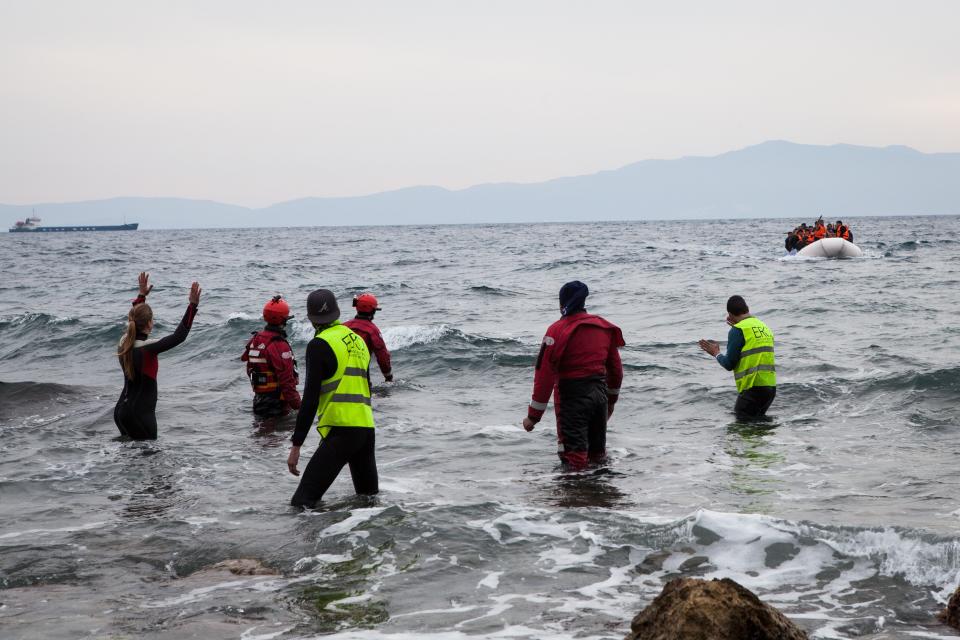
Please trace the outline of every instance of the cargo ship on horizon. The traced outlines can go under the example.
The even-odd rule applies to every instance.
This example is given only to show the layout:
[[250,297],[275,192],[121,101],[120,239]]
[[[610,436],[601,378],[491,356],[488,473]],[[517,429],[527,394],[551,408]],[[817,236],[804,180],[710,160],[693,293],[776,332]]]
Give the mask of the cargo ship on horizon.
[[9,229],[9,232],[79,232],[102,231],[133,231],[138,229],[138,223],[125,223],[121,225],[88,225],[66,226],[40,226],[41,219],[35,216],[31,216],[22,221],[17,221],[14,226]]

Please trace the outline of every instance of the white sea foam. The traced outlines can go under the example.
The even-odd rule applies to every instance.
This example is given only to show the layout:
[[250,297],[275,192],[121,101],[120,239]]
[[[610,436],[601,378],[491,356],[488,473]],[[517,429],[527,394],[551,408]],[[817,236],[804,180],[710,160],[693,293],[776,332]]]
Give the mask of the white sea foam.
[[[397,494],[414,494],[423,489],[423,481],[413,478],[410,479],[397,477],[387,476],[381,474],[379,478],[379,487],[381,491]],[[382,467],[387,465],[380,465]]]
[[382,334],[385,342],[390,351],[403,349],[418,344],[427,344],[436,342],[453,331],[448,325],[442,324],[440,325],[419,325],[390,327],[383,329]]
[[197,516],[189,517],[183,519],[184,522],[192,526],[196,530],[202,529],[204,525],[217,523],[219,521],[216,517]]
[[821,532],[819,539],[844,554],[855,557],[871,559],[879,563],[879,573],[886,576],[900,576],[907,581],[918,586],[929,585],[941,585],[941,597],[948,596],[960,579],[960,540],[950,540],[929,542],[916,537],[906,536],[900,531],[890,528],[879,530],[869,530],[829,532]]
[[[474,640],[479,636],[458,630],[438,632],[431,632],[419,630],[406,632],[388,633],[374,629],[341,631],[337,633],[337,638],[341,640]],[[553,630],[541,628],[535,628],[524,625],[510,625],[496,630],[486,630],[482,637],[497,639],[516,639],[535,638],[542,640],[570,640],[570,630],[558,629]],[[609,640],[610,634],[593,636],[577,635],[577,640]]]
[[329,526],[318,534],[319,538],[347,533],[359,533],[354,531],[355,527],[362,523],[366,522],[375,517],[384,511],[387,507],[374,507],[368,508],[356,509],[344,520]]
[[203,587],[193,589],[184,594],[166,599],[148,602],[141,604],[142,608],[160,608],[180,605],[200,600],[212,593],[227,589],[231,589],[236,587],[247,586],[251,584],[251,580],[234,580]]
[[308,320],[295,318],[288,321],[287,328],[287,333],[291,340],[295,340],[301,342],[309,342],[316,335],[316,330]]
[[95,529],[105,526],[106,522],[93,522],[75,527],[67,527],[51,529],[32,529],[15,532],[11,532],[4,534],[0,534],[0,539],[9,539],[29,535],[33,536],[57,533],[65,533]]
[[476,605],[464,606],[456,604],[448,608],[423,610],[415,611],[397,614],[391,616],[392,619],[397,619],[405,617],[410,617],[422,615],[441,614],[460,613],[472,611],[480,608]]
[[50,416],[31,416],[25,419],[25,424],[35,427],[45,426],[61,420],[67,417],[66,413],[61,413]]
[[42,313],[26,313],[9,316],[0,316],[0,323],[5,323],[13,325],[22,325],[38,319],[45,319],[47,324],[62,324],[75,322],[78,318],[71,316],[48,316]]
[[539,553],[539,563],[544,566],[547,573],[558,573],[568,569],[593,565],[595,559],[603,555],[604,551],[601,546],[590,543],[582,553],[577,553],[571,549],[558,546],[553,546]]
[[483,587],[494,590],[498,588],[500,579],[504,572],[502,571],[495,571],[493,572],[488,572],[486,576],[478,582],[477,589]]
[[320,564],[324,564],[344,562],[351,560],[351,556],[331,554],[318,554],[313,556],[302,558],[296,561],[293,568],[297,572],[302,571],[305,567]]
[[525,509],[517,507],[506,507],[510,510],[490,520],[476,520],[467,522],[469,526],[479,528],[488,533],[497,542],[504,543],[503,529],[508,529],[517,535],[507,543],[517,540],[537,536],[543,536],[567,540],[571,537],[570,524],[562,524],[558,522],[559,514],[550,515],[547,522],[536,518],[550,513],[543,510]]
[[487,426],[471,427],[471,430],[475,429],[487,436],[502,439],[515,439],[523,430],[519,420],[514,424],[489,425]]
[[260,627],[258,625],[245,630],[241,633],[240,640],[270,640],[279,637],[295,628],[294,626],[285,627],[273,632],[255,634],[254,631]]

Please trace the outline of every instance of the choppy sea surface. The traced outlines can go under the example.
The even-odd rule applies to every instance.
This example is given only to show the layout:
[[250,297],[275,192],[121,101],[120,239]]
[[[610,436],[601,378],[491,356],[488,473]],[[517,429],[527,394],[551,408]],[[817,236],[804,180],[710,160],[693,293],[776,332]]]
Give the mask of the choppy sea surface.
[[[920,217],[851,220],[863,258],[839,261],[784,257],[783,233],[794,220],[166,231],[75,234],[0,234],[0,635],[4,638],[312,638],[324,635],[355,639],[622,638],[632,619],[673,576],[731,577],[781,609],[815,638],[956,638],[933,618],[960,580],[960,218]],[[260,423],[249,413],[251,392],[238,357],[266,299],[282,292],[295,308],[290,341],[300,359],[311,335],[303,308],[309,290],[332,288],[349,318],[351,295],[369,289],[382,301],[377,321],[394,356],[395,384],[373,372],[381,493],[375,499],[355,497],[346,469],[315,512],[300,513],[287,506],[297,482],[285,465],[293,419]],[[557,316],[557,290],[573,278],[589,284],[588,308],[623,327],[624,390],[610,425],[608,466],[578,475],[558,468],[552,411],[530,435],[519,426],[531,393],[534,360],[543,331]],[[190,280],[199,280],[205,292],[188,342],[160,357],[157,442],[121,442],[111,417],[123,380],[114,353],[141,269],[152,273],[156,337],[172,331],[184,310]],[[735,422],[733,377],[697,348],[698,338],[726,339],[724,300],[738,292],[776,333],[779,387],[770,422],[760,425]],[[210,566],[237,557],[258,559],[273,575],[234,575]],[[318,442],[313,431],[304,447],[304,463]]]

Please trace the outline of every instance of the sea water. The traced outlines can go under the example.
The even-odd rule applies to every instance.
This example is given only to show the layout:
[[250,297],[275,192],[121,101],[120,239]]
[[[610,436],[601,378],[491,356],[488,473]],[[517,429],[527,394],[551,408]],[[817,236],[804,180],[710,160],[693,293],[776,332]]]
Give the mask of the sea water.
[[[864,258],[836,261],[784,257],[783,240],[792,220],[160,231],[0,236],[0,636],[6,638],[311,638],[326,634],[355,639],[622,638],[631,620],[673,576],[731,577],[782,610],[815,638],[956,638],[933,618],[960,580],[960,218],[918,217],[850,220]],[[352,295],[371,290],[382,304],[376,319],[393,354],[395,383],[372,371],[381,494],[358,499],[345,469],[317,511],[301,513],[287,506],[298,480],[285,469],[293,418],[263,423],[250,414],[251,391],[239,357],[267,299],[280,292],[291,302],[290,343],[301,362],[312,331],[305,317],[305,296],[320,286],[336,292],[346,320]],[[558,317],[557,290],[574,278],[590,285],[587,307],[623,328],[624,383],[609,429],[609,464],[577,475],[559,469],[552,410],[531,434],[522,430],[542,331]],[[111,416],[123,379],[114,352],[141,271],[150,271],[157,337],[173,331],[183,312],[192,279],[205,290],[187,342],[160,357],[157,442],[121,441]],[[733,419],[733,376],[696,347],[698,338],[726,340],[725,300],[739,293],[776,334],[778,393],[768,423],[746,425]],[[235,575],[209,567],[236,557],[256,559],[273,575]],[[312,431],[304,447],[304,463],[319,441]]]

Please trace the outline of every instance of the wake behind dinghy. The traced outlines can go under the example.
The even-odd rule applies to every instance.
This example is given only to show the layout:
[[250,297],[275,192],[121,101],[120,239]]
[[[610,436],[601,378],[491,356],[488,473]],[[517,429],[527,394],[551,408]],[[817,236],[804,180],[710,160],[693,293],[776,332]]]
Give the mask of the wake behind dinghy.
[[835,258],[854,258],[863,256],[862,250],[855,244],[842,238],[834,237],[828,237],[816,241],[804,247],[798,251],[798,255],[806,257]]

